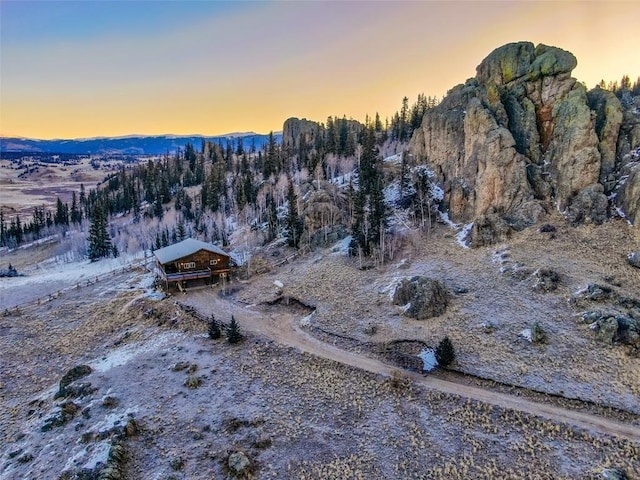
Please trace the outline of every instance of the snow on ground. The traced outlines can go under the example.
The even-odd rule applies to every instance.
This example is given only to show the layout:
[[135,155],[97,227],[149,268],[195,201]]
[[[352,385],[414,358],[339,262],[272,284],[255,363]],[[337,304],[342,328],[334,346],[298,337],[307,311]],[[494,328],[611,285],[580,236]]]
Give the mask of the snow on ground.
[[345,255],[345,256],[349,254],[349,246],[352,240],[352,236],[350,235],[337,242],[331,249],[332,254],[337,255]]
[[398,153],[387,157],[382,160],[386,163],[399,164],[402,160],[402,154]]
[[393,182],[384,189],[384,201],[387,205],[392,206],[396,204],[400,199],[400,182]]
[[[72,262],[60,262],[54,257],[38,264],[32,268],[21,272],[24,276],[0,278],[0,304],[4,308],[10,308],[42,298],[87,282],[94,282],[98,279],[103,280],[104,276],[121,270],[134,262],[145,259],[144,252],[131,255],[126,255],[116,258],[103,259],[95,262],[87,260]],[[153,281],[153,274],[148,274],[142,281],[145,285],[150,286]],[[126,288],[123,283],[119,288]]]
[[350,182],[357,182],[357,174],[354,172],[350,172],[343,175],[337,176],[332,178],[329,183],[340,186],[348,186]]
[[470,248],[467,239],[473,226],[473,222],[472,222],[461,227],[460,225],[455,223],[451,221],[447,212],[440,212],[440,220],[444,223],[457,231],[456,238],[456,242],[465,249]]
[[86,280],[91,280],[98,276],[118,270],[131,263],[137,260],[141,260],[145,257],[143,252],[139,252],[138,254],[106,259],[94,262],[87,260],[70,263],[60,263],[54,258],[50,259],[35,266],[33,270],[25,271],[25,276],[11,278],[10,281],[0,281],[0,292],[4,289],[17,286],[30,285],[41,283],[71,284]]
[[182,336],[175,332],[164,332],[147,341],[130,345],[111,351],[109,355],[89,363],[93,370],[100,372],[105,372],[115,367],[127,364],[134,358],[144,353],[156,350],[169,343],[173,343]]
[[472,221],[471,223],[467,224],[457,233],[456,238],[456,242],[464,248],[466,249],[470,248],[468,242],[468,237],[471,230],[474,224]]
[[532,343],[532,332],[530,328],[529,328],[522,330],[519,334],[519,336],[525,339],[529,342]]
[[438,364],[435,356],[435,352],[432,348],[428,348],[421,351],[417,356],[423,360],[423,371],[429,372],[435,368]]

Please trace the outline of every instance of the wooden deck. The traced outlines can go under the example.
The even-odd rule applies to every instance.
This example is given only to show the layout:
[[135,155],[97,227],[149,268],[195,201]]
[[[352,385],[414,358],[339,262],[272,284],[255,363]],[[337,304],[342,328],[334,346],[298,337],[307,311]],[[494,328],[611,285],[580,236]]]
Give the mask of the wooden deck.
[[209,269],[185,272],[173,273],[166,273],[159,268],[161,278],[167,282],[178,282],[191,280],[211,278],[218,275],[228,273],[231,269],[213,270]]

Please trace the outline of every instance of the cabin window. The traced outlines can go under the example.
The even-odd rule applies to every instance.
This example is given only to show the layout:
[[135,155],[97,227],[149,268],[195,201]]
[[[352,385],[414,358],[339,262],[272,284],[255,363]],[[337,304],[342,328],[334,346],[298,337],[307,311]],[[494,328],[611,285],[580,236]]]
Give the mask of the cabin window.
[[196,265],[196,263],[194,262],[184,262],[182,265],[184,269],[195,269]]
[[209,263],[210,263],[210,266],[214,266],[218,264],[218,259],[211,259]]

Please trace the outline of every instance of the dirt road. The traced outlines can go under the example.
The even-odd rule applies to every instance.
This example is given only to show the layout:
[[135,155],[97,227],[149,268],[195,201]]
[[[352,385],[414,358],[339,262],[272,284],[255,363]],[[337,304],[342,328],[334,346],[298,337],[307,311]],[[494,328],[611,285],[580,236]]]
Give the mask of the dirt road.
[[[390,376],[397,368],[366,356],[344,350],[328,344],[310,334],[300,326],[299,316],[286,312],[265,312],[255,306],[246,306],[217,298],[213,302],[211,296],[206,296],[206,302],[199,301],[198,296],[193,296],[186,302],[209,314],[214,312],[218,315],[227,318],[233,314],[244,330],[270,338],[279,343],[297,348],[308,353],[370,372]],[[557,422],[564,423],[593,432],[626,438],[640,443],[640,427],[587,413],[570,410],[559,406],[537,402],[530,399],[422,375],[414,372],[405,372],[416,383],[441,392],[461,396],[503,408],[515,410],[542,417]]]

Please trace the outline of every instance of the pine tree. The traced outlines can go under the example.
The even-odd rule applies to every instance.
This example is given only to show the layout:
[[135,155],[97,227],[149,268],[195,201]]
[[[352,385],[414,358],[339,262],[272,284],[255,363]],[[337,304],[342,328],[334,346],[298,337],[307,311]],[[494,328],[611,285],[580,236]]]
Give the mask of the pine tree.
[[103,205],[98,204],[94,206],[91,217],[91,224],[89,230],[89,241],[88,256],[91,261],[95,261],[101,258],[106,257],[114,253],[110,237],[107,231],[107,221],[105,209]]
[[232,344],[240,342],[243,338],[243,335],[241,334],[239,326],[233,315],[232,316],[229,325],[225,327],[225,332],[227,337],[227,341]]
[[287,198],[288,202],[288,213],[286,218],[287,236],[288,245],[297,249],[303,229],[303,224],[301,219],[298,215],[297,200],[292,179],[290,177],[289,182]]
[[214,315],[212,315],[208,323],[208,335],[210,339],[217,339],[221,338],[222,332],[218,321],[216,320]]
[[435,356],[437,361],[440,366],[444,367],[448,367],[455,359],[455,353],[453,345],[448,336],[445,336],[443,340],[441,340],[435,351]]
[[72,204],[71,208],[70,217],[71,222],[77,225],[81,223],[82,219],[82,215],[77,202],[77,196],[75,190],[72,194]]
[[58,196],[56,204],[56,212],[54,218],[54,223],[57,225],[65,225],[65,226],[69,224],[68,209],[66,204],[63,204]]
[[267,201],[267,209],[268,231],[268,241],[275,239],[277,237],[278,229],[278,225],[277,210],[275,202],[273,195],[269,195]]
[[5,221],[4,214],[3,210],[0,209],[0,246],[6,246],[7,242],[7,229]]

